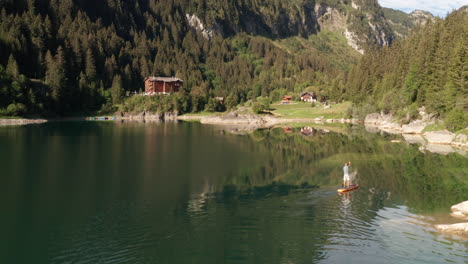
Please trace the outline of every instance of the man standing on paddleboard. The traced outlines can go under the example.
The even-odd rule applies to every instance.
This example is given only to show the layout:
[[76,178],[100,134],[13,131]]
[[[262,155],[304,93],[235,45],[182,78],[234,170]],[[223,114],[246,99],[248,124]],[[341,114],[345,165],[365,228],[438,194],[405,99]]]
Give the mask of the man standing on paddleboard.
[[343,170],[344,174],[343,181],[344,182],[343,185],[344,188],[348,188],[350,184],[349,167],[350,165],[351,167],[351,162],[348,162],[344,164]]

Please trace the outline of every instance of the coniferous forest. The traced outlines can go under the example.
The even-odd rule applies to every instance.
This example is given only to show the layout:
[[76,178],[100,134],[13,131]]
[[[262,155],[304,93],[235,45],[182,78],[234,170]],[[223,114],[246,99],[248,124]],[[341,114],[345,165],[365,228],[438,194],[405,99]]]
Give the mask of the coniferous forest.
[[[150,75],[163,76],[176,76],[184,80],[184,91],[173,100],[179,101],[169,107],[177,106],[177,110],[182,112],[203,110],[206,103],[214,96],[225,96],[230,106],[258,96],[269,96],[276,90],[293,90],[296,85],[306,86],[314,74],[318,74],[316,79],[329,83],[328,76],[339,76],[335,82],[343,81],[342,71],[315,52],[293,52],[276,46],[269,38],[261,36],[256,37],[243,33],[224,36],[216,34],[209,38],[194,30],[187,24],[186,13],[190,6],[189,1],[108,0],[96,6],[94,1],[76,0],[27,0],[2,2],[0,20],[1,77],[0,108],[3,114],[18,115],[33,113],[44,115],[65,115],[76,112],[85,112],[103,109],[109,111],[129,93],[144,89],[143,80]],[[288,31],[268,32],[266,25],[261,32],[274,38]],[[193,7],[205,11],[206,1],[200,1]],[[283,4],[279,1],[273,1],[275,6],[281,9]],[[207,18],[220,16],[218,14],[204,14]],[[345,59],[354,63],[355,59]]]
[[358,64],[352,68],[348,76],[346,88],[347,97],[352,99],[357,104],[366,108],[365,112],[380,111],[397,114],[402,121],[407,122],[418,115],[418,108],[425,106],[428,112],[445,119],[449,129],[456,130],[468,127],[468,11],[466,7],[450,14],[445,20],[438,19],[434,22],[413,31],[411,35],[405,40],[397,43],[390,47],[372,51],[363,56]]
[[[305,90],[314,90],[334,101],[351,100],[367,109],[402,112],[425,104],[430,111],[444,116],[451,112],[466,113],[466,48],[467,12],[460,11],[415,30],[408,39],[392,43],[391,30],[383,24],[381,31],[386,33],[390,47],[382,48],[372,39],[367,40],[363,57],[349,46],[342,35],[321,29],[310,13],[316,3],[322,2],[345,12],[351,4],[340,1],[323,1],[303,0],[288,2],[273,0],[266,1],[178,0],[165,1],[149,0],[106,0],[99,4],[88,0],[9,0],[0,2],[0,115],[20,116],[25,115],[56,116],[100,112],[115,112],[129,94],[144,89],[143,79],[149,76],[176,76],[184,81],[184,90],[174,95],[163,98],[153,98],[157,103],[152,111],[196,112],[206,109],[217,110],[215,96],[225,97],[225,108],[229,109],[239,104],[262,97],[274,102],[286,94],[295,94]],[[365,33],[365,16],[357,11],[348,18],[356,29]],[[205,31],[195,30],[188,19],[194,13],[205,25]],[[382,22],[383,14],[376,1],[374,5],[366,5],[380,20],[372,23]]]

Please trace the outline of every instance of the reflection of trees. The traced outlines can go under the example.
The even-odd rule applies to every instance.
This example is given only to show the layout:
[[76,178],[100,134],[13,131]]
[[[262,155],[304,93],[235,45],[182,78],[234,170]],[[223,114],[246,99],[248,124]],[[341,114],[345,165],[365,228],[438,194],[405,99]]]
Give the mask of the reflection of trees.
[[339,185],[342,180],[342,163],[346,161],[353,161],[352,171],[358,169],[361,184],[368,188],[376,188],[384,191],[398,194],[416,209],[427,208],[441,208],[468,198],[468,190],[466,158],[458,154],[451,154],[446,156],[434,154],[422,154],[416,147],[400,144],[393,144],[381,136],[367,133],[354,131],[351,135],[332,133],[323,134],[315,133],[314,137],[303,137],[299,130],[295,133],[284,133],[281,128],[266,130],[257,130],[250,136],[254,138],[251,149],[256,153],[262,153],[266,156],[255,166],[238,169],[238,174],[228,183],[236,185],[240,189],[247,189],[253,186],[267,186],[273,182],[299,186],[306,183],[313,185]]

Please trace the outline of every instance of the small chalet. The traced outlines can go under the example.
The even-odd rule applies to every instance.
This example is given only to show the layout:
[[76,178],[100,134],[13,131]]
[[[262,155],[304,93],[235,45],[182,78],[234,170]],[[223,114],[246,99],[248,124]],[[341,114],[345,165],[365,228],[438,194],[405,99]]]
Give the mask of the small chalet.
[[292,96],[284,95],[286,96],[283,96],[281,103],[282,104],[290,104],[292,101]]
[[317,97],[315,93],[313,92],[302,92],[300,95],[301,101],[308,102],[315,102],[317,101]]
[[147,95],[164,94],[169,94],[171,93],[178,92],[181,87],[182,87],[183,81],[177,78],[171,77],[149,77],[145,79],[145,94]]

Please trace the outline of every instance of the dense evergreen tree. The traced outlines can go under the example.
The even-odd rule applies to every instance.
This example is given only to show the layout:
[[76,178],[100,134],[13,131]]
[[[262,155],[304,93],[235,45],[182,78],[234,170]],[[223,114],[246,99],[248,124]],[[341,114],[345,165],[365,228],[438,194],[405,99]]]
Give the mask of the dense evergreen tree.
[[9,56],[8,63],[6,69],[6,73],[13,77],[15,79],[17,79],[19,76],[19,72],[18,65],[12,54]]
[[[220,0],[201,0],[196,2],[184,0],[165,1],[121,0],[108,0],[96,5],[94,1],[84,0],[20,0],[0,2],[0,62],[9,81],[1,83],[8,95],[0,100],[0,109],[4,110],[14,102],[15,89],[8,86],[22,74],[35,82],[22,84],[31,96],[22,97],[30,113],[65,115],[77,111],[82,112],[99,110],[103,105],[107,110],[115,97],[113,89],[115,76],[120,76],[122,95],[143,89],[143,78],[150,75],[175,76],[184,79],[184,90],[181,94],[187,107],[179,107],[188,111],[202,111],[209,99],[218,96],[229,97],[230,108],[238,104],[261,95],[276,100],[286,93],[297,93],[312,83],[329,84],[323,87],[334,87],[329,76],[335,76],[356,61],[357,57],[350,48],[340,51],[347,55],[334,55],[315,48],[315,44],[329,47],[330,41],[319,37],[305,38],[318,32],[316,23],[311,15],[313,11],[313,0],[301,0],[294,4],[277,0],[236,2]],[[213,31],[208,35],[194,29],[187,20],[187,15],[197,15],[208,29]],[[292,36],[305,37],[301,38],[278,39]]]
[[347,82],[346,96],[358,104],[375,106],[373,110],[395,113],[407,121],[412,117],[411,112],[424,105],[429,112],[446,119],[448,127],[459,129],[468,126],[468,49],[468,13],[466,7],[452,13],[444,20],[439,18],[433,23],[429,23],[411,34],[409,38],[391,47],[373,51],[365,55],[356,66],[351,69]]
[[[0,112],[5,113],[10,104],[23,104],[29,113],[66,115],[75,112],[95,111],[100,109],[112,111],[112,105],[131,92],[143,90],[143,79],[150,75],[175,76],[184,80],[184,89],[172,99],[153,99],[159,103],[167,102],[172,108],[182,112],[203,110],[210,99],[219,96],[226,98],[226,107],[231,109],[238,104],[262,96],[270,101],[279,100],[284,94],[296,94],[305,90],[319,92],[334,101],[343,100],[343,93],[359,102],[370,96],[374,98],[390,98],[390,106],[395,110],[400,102],[420,104],[434,100],[443,90],[446,101],[434,103],[432,111],[450,112],[454,105],[465,106],[467,101],[457,96],[466,91],[466,66],[460,71],[460,65],[466,65],[466,41],[451,36],[460,31],[460,22],[437,22],[440,26],[422,30],[408,40],[408,44],[397,44],[393,49],[385,49],[382,53],[370,52],[357,67],[349,72],[350,66],[356,63],[359,55],[347,45],[344,37],[338,33],[321,32],[312,16],[316,3],[325,3],[344,12],[352,9],[350,1],[314,0],[283,1],[279,0],[258,1],[190,0],[157,1],[153,0],[105,0],[98,4],[89,0],[19,0],[0,2],[0,61],[2,67],[0,85]],[[380,24],[383,15],[376,1],[366,5],[363,0],[356,0],[363,10],[353,10],[350,24],[362,34],[368,34],[365,23]],[[205,33],[195,29],[187,18],[194,14],[204,23]],[[390,96],[391,89],[403,89],[402,99]],[[381,29],[391,39],[391,32],[383,25]],[[442,52],[444,44],[454,48],[448,52]],[[445,66],[447,75],[437,73]],[[364,16],[365,11],[376,15],[371,17]],[[369,39],[369,49],[376,40]],[[405,57],[412,58],[411,63],[404,61]],[[382,68],[380,62],[387,60]]]
[[123,94],[122,81],[121,76],[119,75],[115,75],[113,79],[112,86],[111,91],[112,89],[112,101],[114,104],[118,104],[121,102]]

